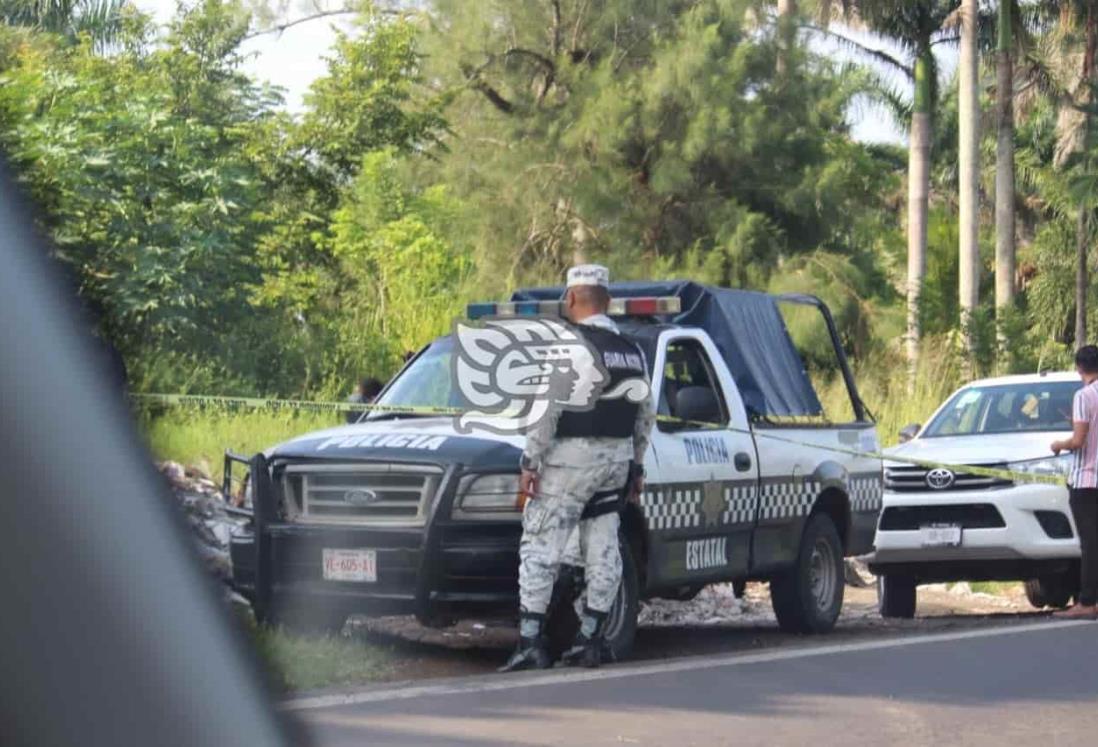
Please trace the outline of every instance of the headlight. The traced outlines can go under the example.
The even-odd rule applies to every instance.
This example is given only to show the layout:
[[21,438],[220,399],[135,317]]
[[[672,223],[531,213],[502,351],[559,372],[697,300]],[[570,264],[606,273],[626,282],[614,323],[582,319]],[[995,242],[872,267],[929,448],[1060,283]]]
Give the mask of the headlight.
[[1072,466],[1072,454],[1066,453],[1058,456],[1052,456],[1039,459],[1007,463],[1006,469],[1017,472],[1037,476],[1066,478],[1070,473]]
[[494,474],[470,475],[462,479],[458,488],[459,498],[455,515],[484,514],[519,514],[519,475],[515,473],[496,473]]

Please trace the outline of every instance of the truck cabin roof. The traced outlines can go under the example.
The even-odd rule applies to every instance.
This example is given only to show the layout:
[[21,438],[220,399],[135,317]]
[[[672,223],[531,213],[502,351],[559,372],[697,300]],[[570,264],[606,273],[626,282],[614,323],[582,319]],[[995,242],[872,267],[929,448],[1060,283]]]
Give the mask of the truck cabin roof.
[[[679,297],[681,308],[679,313],[623,321],[626,331],[639,339],[649,355],[654,354],[654,343],[660,332],[670,326],[696,327],[705,331],[715,343],[731,373],[750,413],[758,417],[820,416],[823,411],[803,361],[792,340],[778,305],[780,300],[818,305],[830,325],[830,314],[819,300],[809,297],[781,298],[758,292],[705,286],[689,281],[636,281],[611,284],[609,293],[615,298],[658,297]],[[564,296],[565,287],[520,288],[512,294],[511,302],[560,300]],[[841,347],[836,344],[836,353],[845,369]]]

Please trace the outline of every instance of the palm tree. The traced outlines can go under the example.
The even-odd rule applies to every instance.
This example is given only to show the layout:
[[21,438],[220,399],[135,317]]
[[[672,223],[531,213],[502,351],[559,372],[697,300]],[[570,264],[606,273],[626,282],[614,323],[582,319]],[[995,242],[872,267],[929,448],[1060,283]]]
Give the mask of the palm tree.
[[[1087,0],[1082,3],[1077,2],[1069,4],[1076,15],[1076,22],[1083,20],[1083,55],[1076,98],[1077,104],[1084,111],[1082,130],[1079,149],[1083,148],[1093,127],[1093,108],[1096,65],[1095,57],[1098,52],[1098,0]],[[1076,243],[1075,326],[1075,347],[1081,347],[1087,343],[1087,292],[1089,285],[1088,249],[1090,242],[1090,220],[1093,209],[1089,200],[1080,200],[1078,211]]]
[[[909,136],[907,245],[908,249],[907,278],[907,323],[906,346],[909,369],[909,382],[913,382],[918,363],[921,333],[921,293],[926,270],[926,253],[930,178],[932,122],[938,96],[938,70],[932,47],[941,40],[943,25],[958,6],[957,0],[838,0],[842,18],[852,26],[862,26],[894,42],[907,52],[913,62],[907,63],[879,50],[871,50],[848,39],[847,43],[869,54],[875,60],[903,72],[913,85],[913,93]],[[825,0],[820,6],[826,20],[833,4]]]
[[974,349],[972,323],[979,296],[979,164],[979,121],[980,115],[977,34],[978,5],[976,0],[963,0],[960,11],[960,56],[958,73],[959,91],[959,126],[958,130],[959,170],[959,294],[962,334],[970,355]]
[[72,39],[83,33],[89,33],[97,45],[107,45],[117,37],[121,27],[121,10],[128,5],[127,0],[0,0],[0,22],[12,26],[20,26],[60,34]]
[[995,302],[1000,349],[1005,346],[1003,326],[1004,317],[1013,306],[1016,249],[1015,230],[1015,167],[1013,107],[1014,89],[1014,24],[1017,17],[1016,0],[1000,0],[997,27],[996,64],[996,122],[997,134],[995,188],[995,243],[996,247],[995,282]]
[[[1095,88],[1098,78],[1096,59],[1098,52],[1098,0],[1071,0],[1064,2],[1045,1],[1036,4],[1033,15],[1047,30],[1040,49],[1032,55],[1032,70],[1044,88],[1060,102],[1057,124],[1057,138],[1054,166],[1064,171],[1071,180],[1084,184],[1089,181],[1089,159],[1085,158],[1088,145],[1094,140]],[[1077,348],[1087,343],[1087,292],[1089,285],[1088,253],[1091,241],[1093,202],[1084,190],[1074,190],[1076,272],[1074,342]]]
[[796,0],[777,0],[778,27],[781,38],[781,53],[777,59],[779,73],[786,69],[786,57],[787,51],[794,42],[796,30],[795,26],[798,9]]

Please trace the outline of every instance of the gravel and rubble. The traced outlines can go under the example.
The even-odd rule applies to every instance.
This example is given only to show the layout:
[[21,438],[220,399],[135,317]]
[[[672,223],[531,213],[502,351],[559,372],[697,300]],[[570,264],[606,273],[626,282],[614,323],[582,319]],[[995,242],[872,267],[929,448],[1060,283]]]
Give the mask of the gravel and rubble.
[[231,589],[232,573],[230,553],[230,543],[233,532],[248,522],[247,518],[229,513],[230,504],[226,501],[217,484],[197,467],[185,467],[177,462],[165,461],[157,465],[158,470],[166,479],[188,522],[197,549],[207,571],[225,586],[226,598],[235,605],[249,604]]

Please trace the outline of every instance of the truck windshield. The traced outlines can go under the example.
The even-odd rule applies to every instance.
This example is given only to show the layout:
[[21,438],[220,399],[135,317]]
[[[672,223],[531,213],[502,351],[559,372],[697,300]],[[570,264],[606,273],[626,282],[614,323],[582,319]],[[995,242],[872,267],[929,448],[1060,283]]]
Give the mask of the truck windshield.
[[[453,352],[453,341],[451,337],[444,337],[434,342],[408,366],[377,400],[377,404],[412,408],[419,407],[437,407],[470,409],[471,405],[454,385],[451,372],[451,363]],[[393,414],[378,413],[367,418],[374,419],[393,416]]]
[[1070,430],[1073,395],[1082,382],[1051,381],[964,388],[955,394],[927,426],[921,437],[938,437],[962,435],[999,434],[1014,432]]

